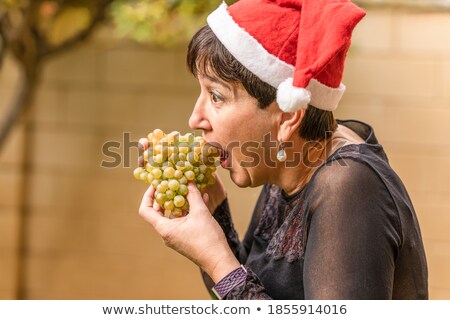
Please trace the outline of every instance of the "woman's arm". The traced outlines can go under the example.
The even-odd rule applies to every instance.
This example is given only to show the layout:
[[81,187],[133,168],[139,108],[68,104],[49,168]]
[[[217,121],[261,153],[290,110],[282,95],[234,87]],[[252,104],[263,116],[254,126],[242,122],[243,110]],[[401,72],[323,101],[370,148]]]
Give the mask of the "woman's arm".
[[[253,242],[253,234],[259,222],[264,206],[267,191],[267,187],[264,186],[256,203],[250,223],[245,236],[242,242],[240,241],[237,233],[234,227],[227,199],[226,199],[218,206],[213,215],[216,220],[222,228],[227,239],[229,245],[234,254],[241,264],[245,264]],[[202,275],[205,285],[211,294],[211,290],[215,283],[211,279],[208,274],[201,270]]]
[[253,234],[259,222],[264,206],[267,190],[266,192],[267,187],[264,186],[257,200],[248,229],[242,242],[240,241],[232,220],[231,213],[227,198],[218,206],[213,215],[216,220],[222,228],[227,238],[230,247],[238,260],[244,265],[253,242]]

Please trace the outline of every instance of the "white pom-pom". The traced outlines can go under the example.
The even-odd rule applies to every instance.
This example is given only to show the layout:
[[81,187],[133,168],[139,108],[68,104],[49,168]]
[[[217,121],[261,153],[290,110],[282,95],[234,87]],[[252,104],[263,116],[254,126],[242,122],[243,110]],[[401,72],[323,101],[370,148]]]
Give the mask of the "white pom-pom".
[[284,112],[293,112],[297,111],[301,109],[306,109],[311,99],[311,94],[307,89],[303,88],[293,87],[293,78],[288,78],[279,85],[277,91],[277,102],[280,108]]

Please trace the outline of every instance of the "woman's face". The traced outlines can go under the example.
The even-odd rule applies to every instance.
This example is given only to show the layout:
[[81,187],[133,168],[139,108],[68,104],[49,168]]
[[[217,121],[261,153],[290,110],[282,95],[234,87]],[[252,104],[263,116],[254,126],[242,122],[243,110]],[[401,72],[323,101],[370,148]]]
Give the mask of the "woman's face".
[[241,187],[258,186],[268,182],[275,162],[277,150],[276,148],[277,128],[281,113],[275,102],[263,110],[258,107],[258,101],[247,93],[243,86],[225,82],[217,77],[208,75],[199,75],[198,79],[201,88],[201,92],[189,121],[190,127],[195,130],[202,130],[206,141],[220,145],[222,149],[221,165],[230,171],[230,176],[234,183]]

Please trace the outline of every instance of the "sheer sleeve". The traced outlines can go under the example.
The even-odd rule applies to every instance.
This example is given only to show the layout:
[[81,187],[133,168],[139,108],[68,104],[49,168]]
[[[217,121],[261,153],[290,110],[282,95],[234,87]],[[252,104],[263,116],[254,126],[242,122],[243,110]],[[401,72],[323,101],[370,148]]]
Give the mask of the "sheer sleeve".
[[308,198],[309,207],[307,219],[306,242],[303,279],[306,299],[388,299],[392,298],[395,262],[402,242],[401,227],[397,209],[392,197],[383,181],[374,170],[366,164],[348,159],[343,162],[335,161],[317,175]]
[[[245,264],[249,252],[253,242],[253,233],[258,224],[264,207],[264,203],[266,196],[266,186],[264,186],[260,194],[255,207],[253,213],[250,223],[245,236],[242,242],[240,240],[237,232],[234,227],[227,198],[220,204],[213,214],[214,217],[221,227],[225,234],[229,245],[232,251],[241,264]],[[211,295],[211,289],[214,285],[214,283],[210,277],[201,269],[202,276],[205,284]],[[256,276],[252,277],[251,274],[248,278],[249,282],[256,278]]]

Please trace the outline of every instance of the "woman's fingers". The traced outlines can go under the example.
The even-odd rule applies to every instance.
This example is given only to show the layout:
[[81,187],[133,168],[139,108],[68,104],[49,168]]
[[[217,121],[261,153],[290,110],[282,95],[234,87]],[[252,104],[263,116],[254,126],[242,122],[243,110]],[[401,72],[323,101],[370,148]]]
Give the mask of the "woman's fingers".
[[189,191],[187,195],[187,198],[190,203],[191,204],[195,202],[199,202],[199,201],[203,202],[202,196],[201,193],[194,183],[191,181],[189,181],[188,185],[188,189]]
[[152,207],[154,202],[154,197],[155,189],[152,184],[146,191],[141,202],[141,207]]
[[208,193],[204,193],[202,197],[203,197],[203,198],[204,203],[207,207],[209,202],[209,197]]
[[161,215],[163,211],[161,205],[156,202],[154,202],[153,207],[154,210],[161,213]]
[[144,218],[144,219],[155,227],[164,217],[163,216],[159,209],[154,207],[160,206],[154,201],[155,188],[151,185],[144,194],[139,210],[139,215]]
[[[189,192],[186,197],[189,202],[190,206],[190,215],[194,214],[195,215],[199,214],[203,212],[209,212],[209,211],[205,203],[205,200],[202,195],[200,191],[193,182],[189,182],[188,184],[188,188]],[[210,196],[206,196],[208,200],[208,198]]]

